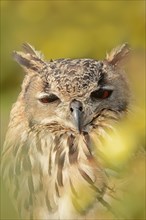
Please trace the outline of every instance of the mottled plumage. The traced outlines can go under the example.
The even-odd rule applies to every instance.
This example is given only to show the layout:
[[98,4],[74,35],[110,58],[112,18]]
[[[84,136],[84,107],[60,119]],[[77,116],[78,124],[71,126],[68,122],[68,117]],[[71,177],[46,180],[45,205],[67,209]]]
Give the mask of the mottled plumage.
[[[112,122],[116,121],[126,112],[129,102],[129,90],[123,71],[120,67],[119,63],[129,51],[127,44],[120,46],[107,55],[106,59],[101,61],[90,59],[62,59],[46,62],[41,54],[28,44],[23,44],[24,52],[14,52],[13,55],[15,60],[25,69],[26,73],[22,86],[22,90],[16,102],[12,108],[8,130],[6,137],[2,154],[2,169],[4,181],[9,189],[10,193],[14,199],[14,203],[21,217],[27,219],[96,219],[101,210],[107,209],[111,211],[108,195],[109,187],[108,179],[105,170],[100,161],[100,157],[97,152],[100,144],[100,137],[106,138],[106,129],[112,129]],[[95,145],[95,136],[98,138]]]

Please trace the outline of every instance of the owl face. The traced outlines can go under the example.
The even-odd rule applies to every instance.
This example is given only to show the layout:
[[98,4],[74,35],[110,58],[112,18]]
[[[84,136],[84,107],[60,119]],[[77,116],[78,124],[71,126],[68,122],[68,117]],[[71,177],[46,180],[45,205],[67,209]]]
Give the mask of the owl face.
[[122,70],[118,66],[107,60],[99,61],[91,59],[61,59],[48,62],[43,61],[41,57],[38,57],[36,53],[30,45],[25,45],[25,49],[27,53],[15,53],[15,58],[26,70],[27,74],[23,84],[23,100],[25,108],[25,112],[30,126],[37,125],[41,125],[48,126],[55,123],[59,125],[57,129],[64,129],[66,128],[71,131],[79,133],[91,131],[98,122],[98,118],[105,114],[105,112],[111,112],[117,115],[122,112],[126,111],[129,100],[129,92],[127,82]]

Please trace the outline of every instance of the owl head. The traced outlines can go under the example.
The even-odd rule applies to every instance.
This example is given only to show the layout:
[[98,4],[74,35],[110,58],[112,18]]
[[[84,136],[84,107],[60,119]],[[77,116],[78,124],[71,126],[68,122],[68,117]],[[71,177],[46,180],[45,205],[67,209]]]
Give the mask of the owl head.
[[99,126],[102,120],[116,120],[122,113],[126,112],[129,101],[129,87],[123,70],[121,66],[121,62],[129,52],[129,48],[127,44],[124,44],[112,50],[103,60],[85,59],[61,59],[45,61],[42,55],[38,52],[29,44],[24,44],[23,46],[24,52],[14,52],[13,55],[14,59],[23,67],[26,73],[22,86],[22,91],[20,96],[23,103],[25,117],[26,117],[30,127],[35,126],[45,126],[47,127],[55,125],[55,129],[61,130],[61,129],[67,132],[75,132],[79,134],[92,131],[95,127]]

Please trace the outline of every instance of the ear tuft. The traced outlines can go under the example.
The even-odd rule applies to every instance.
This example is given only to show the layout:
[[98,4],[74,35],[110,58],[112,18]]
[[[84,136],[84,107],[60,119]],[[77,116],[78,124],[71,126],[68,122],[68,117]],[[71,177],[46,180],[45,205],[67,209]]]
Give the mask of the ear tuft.
[[27,70],[27,72],[32,71],[40,72],[40,71],[46,64],[46,63],[43,59],[41,53],[40,53],[33,48],[30,44],[27,43],[23,44],[23,46],[24,52],[18,52],[14,51],[12,55],[13,55],[14,60],[16,60],[21,66]]
[[23,43],[22,47],[25,53],[30,53],[28,54],[34,55],[41,59],[44,59],[44,57],[42,53],[40,51],[36,51],[35,48],[28,43]]
[[126,43],[123,44],[115,48],[109,53],[107,53],[106,57],[106,61],[111,64],[114,65],[116,65],[121,61],[129,54],[130,50],[130,48],[128,44]]

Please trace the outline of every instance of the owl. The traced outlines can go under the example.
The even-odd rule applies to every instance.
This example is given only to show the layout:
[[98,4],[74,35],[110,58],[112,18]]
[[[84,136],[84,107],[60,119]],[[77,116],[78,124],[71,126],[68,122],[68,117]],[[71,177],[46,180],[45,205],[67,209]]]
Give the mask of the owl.
[[[121,62],[129,52],[129,46],[124,44],[113,49],[103,60],[86,59],[60,59],[45,61],[42,54],[34,49],[31,45],[25,43],[23,46],[23,52],[14,52],[13,57],[22,67],[26,73],[22,84],[22,88],[17,100],[13,106],[10,115],[10,120],[6,136],[2,153],[2,173],[3,179],[13,201],[17,211],[22,219],[38,219],[42,220],[47,219],[101,219],[100,213],[106,212],[112,214],[112,209],[110,205],[109,188],[109,179],[103,166],[98,151],[100,143],[100,137],[105,138],[108,131],[113,129],[113,124],[119,120],[127,111],[129,103],[129,87],[122,67]],[[96,141],[94,138],[96,134]]]

